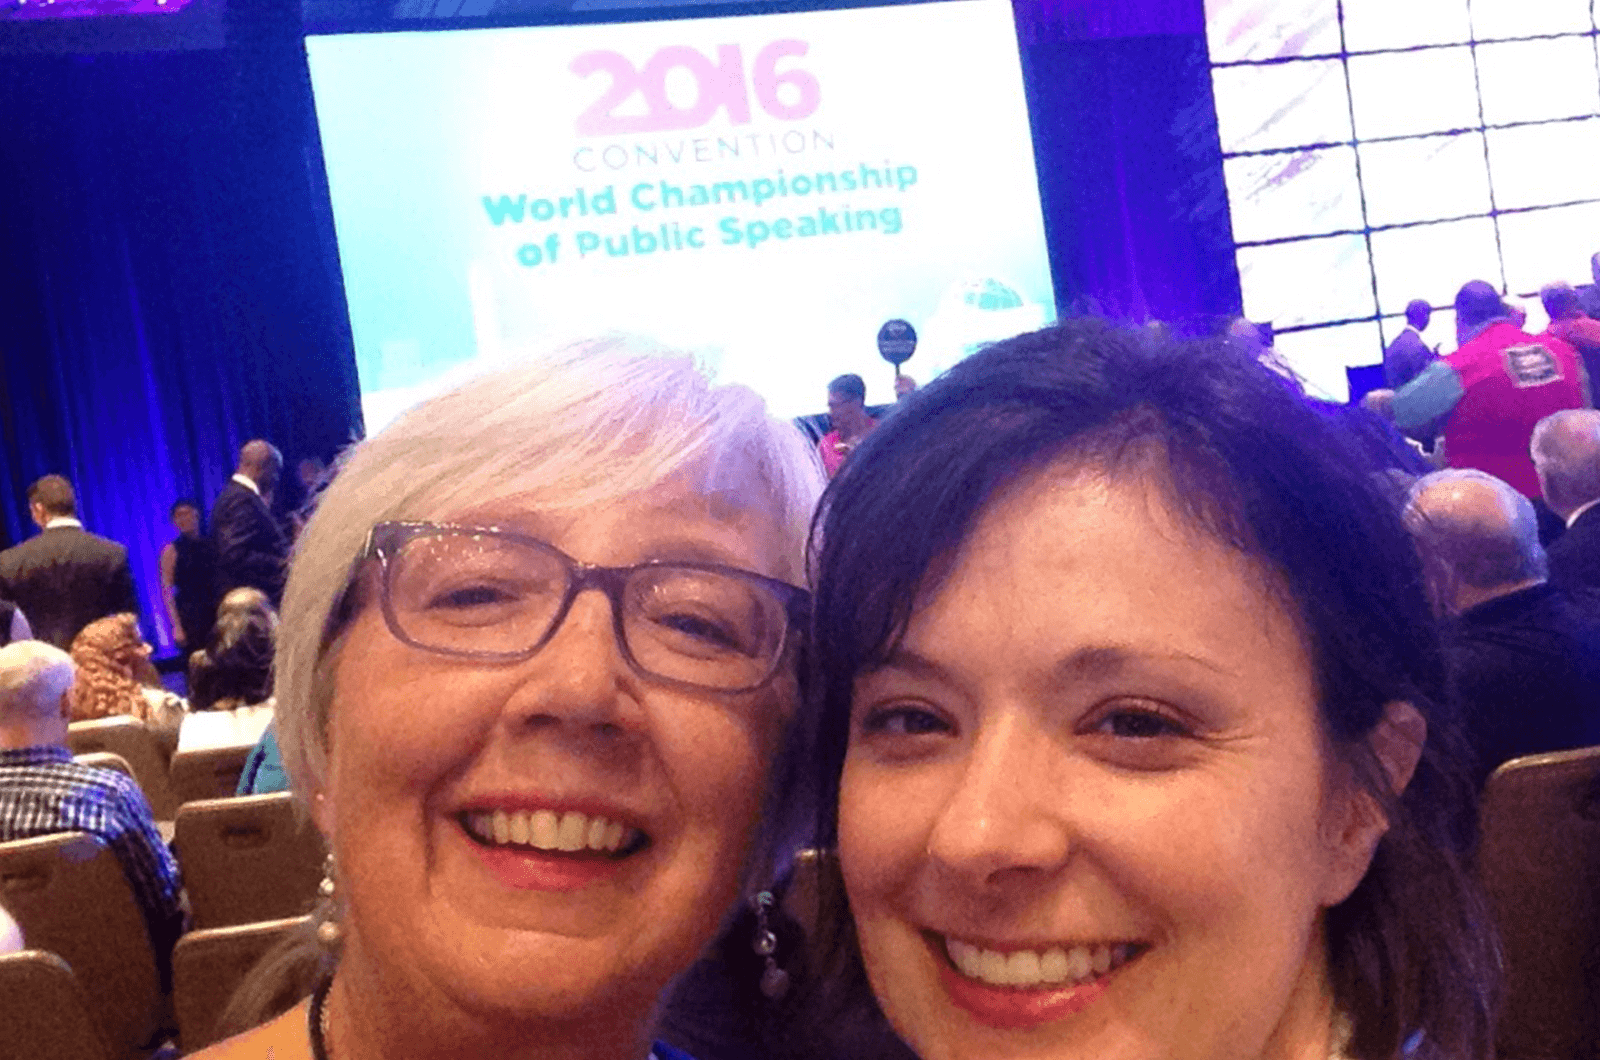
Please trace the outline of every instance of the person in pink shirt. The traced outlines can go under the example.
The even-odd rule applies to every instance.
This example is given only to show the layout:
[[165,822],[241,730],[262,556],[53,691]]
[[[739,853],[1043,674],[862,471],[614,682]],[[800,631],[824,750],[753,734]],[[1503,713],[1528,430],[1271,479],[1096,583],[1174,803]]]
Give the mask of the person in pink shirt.
[[832,429],[818,443],[819,453],[829,480],[836,476],[846,458],[877,424],[876,420],[867,413],[865,406],[865,383],[859,375],[847,374],[834,378],[828,385],[828,407]]
[[1463,285],[1455,300],[1459,350],[1430,364],[1417,378],[1396,392],[1393,403],[1396,425],[1407,431],[1435,421],[1442,422],[1446,457],[1450,467],[1478,469],[1501,479],[1532,500],[1542,496],[1529,450],[1529,440],[1537,421],[1560,409],[1586,407],[1591,404],[1588,378],[1578,354],[1569,343],[1547,333],[1536,338],[1522,330],[1494,287],[1481,280]]

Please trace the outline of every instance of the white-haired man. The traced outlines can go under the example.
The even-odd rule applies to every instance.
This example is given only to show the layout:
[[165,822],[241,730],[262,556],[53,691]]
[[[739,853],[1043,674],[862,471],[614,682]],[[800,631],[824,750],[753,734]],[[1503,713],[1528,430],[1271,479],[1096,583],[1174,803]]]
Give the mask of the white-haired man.
[[184,925],[184,899],[178,866],[157,831],[150,806],[135,782],[121,773],[77,763],[66,745],[69,694],[75,670],[68,654],[42,641],[26,640],[0,647],[0,842],[71,831],[90,833],[105,843],[119,859],[146,920],[157,960],[164,970]]
[[1584,588],[1569,592],[1549,584],[1533,503],[1507,483],[1475,470],[1447,470],[1424,476],[1413,485],[1404,515],[1430,568],[1435,607],[1450,618],[1447,641],[1448,661],[1456,679],[1469,740],[1477,755],[1477,780],[1481,783],[1496,766],[1516,756],[1600,744],[1600,595]]
[[1547,504],[1566,524],[1566,531],[1548,549],[1550,580],[1557,585],[1600,588],[1600,412],[1592,409],[1561,410],[1538,422],[1531,438],[1530,450]]

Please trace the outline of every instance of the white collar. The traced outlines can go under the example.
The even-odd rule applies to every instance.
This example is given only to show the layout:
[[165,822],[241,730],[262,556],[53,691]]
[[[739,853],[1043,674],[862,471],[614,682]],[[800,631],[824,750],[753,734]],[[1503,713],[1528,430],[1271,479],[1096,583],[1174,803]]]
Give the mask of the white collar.
[[52,518],[44,525],[42,529],[47,530],[62,527],[71,527],[81,529],[83,528],[81,521],[73,517],[58,516]]
[[1566,526],[1570,529],[1580,516],[1600,504],[1600,498],[1596,498],[1574,510],[1570,516],[1566,519]]
[[238,483],[246,487],[259,497],[263,496],[257,483],[249,477],[238,473],[231,476],[231,481]]

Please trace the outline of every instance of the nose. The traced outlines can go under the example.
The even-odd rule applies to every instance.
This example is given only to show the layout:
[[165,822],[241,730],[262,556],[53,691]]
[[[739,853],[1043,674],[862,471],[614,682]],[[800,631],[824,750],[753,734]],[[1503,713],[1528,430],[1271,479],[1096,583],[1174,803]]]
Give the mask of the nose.
[[1021,712],[1003,712],[993,716],[978,734],[961,774],[939,809],[927,841],[927,854],[936,868],[953,882],[968,889],[1005,889],[1044,879],[1065,865],[1072,851],[1060,765],[1064,751]]
[[637,727],[640,715],[636,681],[617,644],[610,604],[604,592],[584,591],[575,598],[555,634],[534,656],[518,665],[520,685],[508,703],[508,722],[519,728],[569,727],[589,735],[617,737]]

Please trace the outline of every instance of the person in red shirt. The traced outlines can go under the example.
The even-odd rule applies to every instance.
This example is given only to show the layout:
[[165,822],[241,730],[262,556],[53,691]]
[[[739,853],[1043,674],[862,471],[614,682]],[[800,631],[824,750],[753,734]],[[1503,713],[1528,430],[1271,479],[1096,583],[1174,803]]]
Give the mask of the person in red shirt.
[[1577,291],[1565,282],[1557,282],[1545,286],[1540,293],[1541,301],[1549,317],[1550,325],[1544,334],[1564,340],[1577,350],[1592,381],[1600,367],[1600,322],[1583,313]]
[[867,413],[865,406],[865,381],[857,374],[846,374],[833,379],[828,385],[828,405],[831,429],[818,444],[819,453],[829,480],[837,475],[846,458],[877,424],[876,420]]
[[1394,395],[1395,422],[1403,430],[1414,429],[1435,420],[1442,420],[1446,459],[1451,467],[1477,468],[1506,482],[1532,500],[1542,496],[1529,451],[1529,440],[1537,421],[1560,409],[1590,406],[1589,380],[1577,351],[1568,342],[1547,333],[1536,338],[1519,328],[1497,290],[1484,281],[1471,281],[1460,289],[1455,301],[1459,349],[1437,361]]

